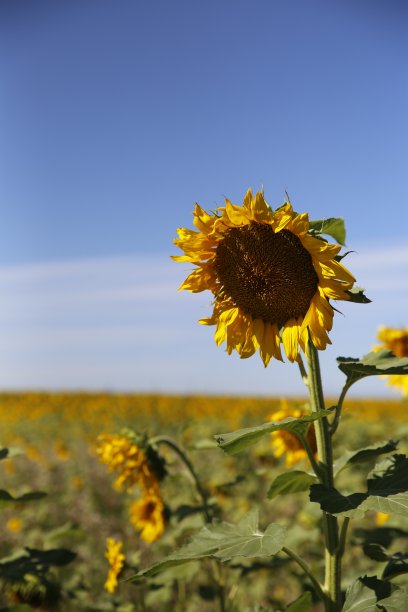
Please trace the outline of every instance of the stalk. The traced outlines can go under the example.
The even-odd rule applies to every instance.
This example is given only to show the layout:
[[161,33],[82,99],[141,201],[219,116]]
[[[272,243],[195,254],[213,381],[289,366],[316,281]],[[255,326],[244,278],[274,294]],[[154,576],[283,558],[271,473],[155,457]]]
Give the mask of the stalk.
[[174,451],[182,461],[187,468],[194,481],[197,490],[203,502],[203,514],[206,522],[211,522],[212,518],[208,508],[208,496],[199,479],[191,462],[185,452],[177,444],[174,440],[166,436],[157,436],[150,439],[150,443],[154,445],[165,444]]
[[[324,602],[326,612],[339,612],[341,608],[341,552],[339,544],[338,518],[323,511],[323,526],[325,545],[325,578],[324,589],[326,596]],[[320,481],[327,486],[333,486],[333,458],[331,437],[327,417],[322,417],[314,421],[316,440]],[[311,411],[316,412],[325,408],[318,353],[309,334],[308,349],[308,383]]]

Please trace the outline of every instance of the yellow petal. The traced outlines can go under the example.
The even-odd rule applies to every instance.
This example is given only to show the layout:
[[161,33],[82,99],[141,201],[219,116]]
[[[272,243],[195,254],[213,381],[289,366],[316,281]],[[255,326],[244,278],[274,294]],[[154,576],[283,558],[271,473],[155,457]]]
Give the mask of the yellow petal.
[[282,340],[285,350],[287,356],[290,361],[294,362],[297,357],[298,353],[299,346],[300,326],[300,321],[294,318],[293,318],[286,322],[282,334]]

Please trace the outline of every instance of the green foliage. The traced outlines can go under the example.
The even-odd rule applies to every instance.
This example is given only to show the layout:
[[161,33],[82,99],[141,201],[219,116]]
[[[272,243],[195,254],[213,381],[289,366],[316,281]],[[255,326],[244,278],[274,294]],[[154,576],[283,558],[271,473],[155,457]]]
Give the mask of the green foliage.
[[367,480],[367,492],[362,493],[358,492],[348,495],[344,495],[334,488],[321,484],[313,484],[310,489],[310,499],[314,502],[318,502],[323,510],[332,514],[341,514],[348,517],[361,518],[367,510],[371,510],[404,516],[408,516],[408,458],[403,455],[394,455],[383,462],[382,467]]
[[365,585],[360,578],[359,578],[350,585],[346,592],[346,597],[342,612],[371,612],[376,609],[377,598],[375,592]]
[[348,465],[353,465],[373,461],[378,457],[383,454],[395,451],[397,447],[397,442],[391,440],[381,445],[374,445],[353,451],[343,451],[341,456],[334,464],[334,474],[337,475]]
[[339,368],[347,377],[349,385],[368,376],[375,375],[408,374],[408,357],[397,357],[391,351],[386,349],[371,352],[361,358],[341,357],[337,358]]
[[272,499],[278,495],[285,495],[309,490],[311,484],[316,483],[318,477],[300,470],[292,470],[294,471],[285,472],[276,477],[268,491],[267,495],[269,499]]
[[348,290],[346,290],[346,292],[349,296],[349,300],[354,303],[360,303],[364,304],[371,303],[371,301],[364,293],[364,289],[363,289],[359,287],[353,287],[352,289]]
[[312,422],[331,413],[331,409],[327,410],[323,410],[297,418],[289,417],[281,421],[264,423],[260,426],[247,428],[224,434],[217,434],[215,437],[220,447],[229,455],[235,454],[257,443],[262,437],[275,431],[282,430],[290,432],[301,438],[305,437]]
[[128,580],[133,580],[142,577],[151,577],[168,568],[194,560],[212,557],[222,561],[227,561],[235,557],[268,557],[277,553],[282,549],[286,531],[285,527],[275,524],[270,524],[263,533],[259,530],[258,517],[257,511],[253,511],[248,514],[236,525],[224,522],[220,523],[214,522],[210,525],[202,528],[198,534],[194,536],[189,543],[162,561],[139,573]]
[[312,233],[317,235],[322,234],[331,236],[340,246],[345,246],[346,234],[344,219],[340,218],[327,218],[329,219],[318,220],[314,220],[309,222],[309,229]]
[[298,599],[293,602],[286,608],[286,612],[307,612],[310,610],[312,603],[312,596],[310,592],[304,592]]

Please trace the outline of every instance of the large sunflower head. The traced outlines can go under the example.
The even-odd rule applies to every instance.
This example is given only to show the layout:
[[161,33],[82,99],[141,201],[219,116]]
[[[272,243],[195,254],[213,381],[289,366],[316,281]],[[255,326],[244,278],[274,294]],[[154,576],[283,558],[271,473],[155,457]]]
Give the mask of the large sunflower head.
[[[382,325],[378,330],[377,337],[382,344],[376,348],[376,350],[385,349],[391,350],[397,357],[408,357],[408,328],[390,328]],[[408,396],[408,376],[395,374],[388,377],[388,384],[402,391],[403,395]]]
[[251,357],[258,349],[266,367],[272,357],[282,360],[280,345],[282,341],[288,359],[293,362],[298,356],[300,347],[305,350],[309,331],[316,349],[325,349],[330,340],[327,333],[332,328],[333,310],[328,300],[349,300],[348,292],[355,280],[348,270],[335,259],[341,248],[311,235],[307,213],[296,214],[288,202],[273,212],[260,191],[254,196],[249,189],[241,206],[234,205],[227,199],[225,205],[212,214],[207,213],[197,203],[193,215],[197,231],[180,228],[175,243],[185,254],[173,257],[176,261],[187,262],[197,266],[179,288],[195,292],[210,290],[214,296],[212,317],[199,320],[201,324],[216,325],[215,340],[218,346],[225,341],[228,354],[236,350],[242,358]]

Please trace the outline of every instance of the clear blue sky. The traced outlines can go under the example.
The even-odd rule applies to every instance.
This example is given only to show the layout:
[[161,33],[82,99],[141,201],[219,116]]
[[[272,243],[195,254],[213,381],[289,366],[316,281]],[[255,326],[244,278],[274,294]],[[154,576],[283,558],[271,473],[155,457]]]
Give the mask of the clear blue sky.
[[[198,327],[195,321],[209,311],[210,295],[182,296],[173,290],[189,270],[168,261],[176,226],[190,226],[194,201],[211,210],[227,195],[239,204],[247,188],[263,188],[271,205],[281,204],[286,189],[297,211],[309,211],[312,218],[343,216],[347,220],[348,248],[355,250],[348,264],[374,301],[373,305],[341,308],[346,316],[335,321],[334,346],[324,357],[332,362],[338,353],[361,354],[371,349],[378,324],[407,325],[408,118],[408,8],[406,2],[366,0],[208,1],[61,0],[3,0],[0,4],[0,195],[1,217],[0,264],[0,387],[99,388],[146,390],[285,393],[303,389],[290,382],[297,374],[290,367],[264,370],[258,358],[243,363],[227,357],[213,345],[211,330]],[[328,365],[328,390],[335,392],[339,382],[335,368]],[[362,384],[362,392],[384,392],[383,380]]]

